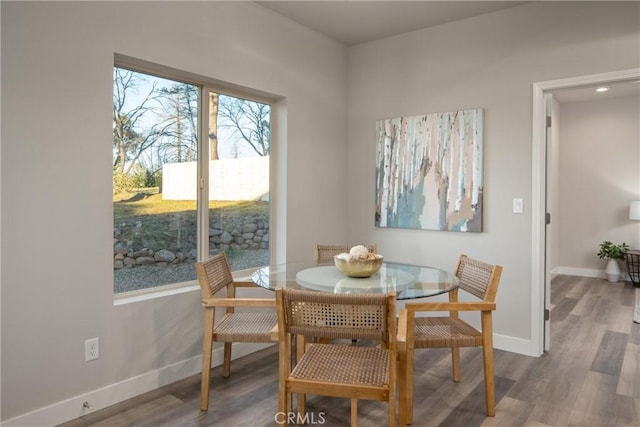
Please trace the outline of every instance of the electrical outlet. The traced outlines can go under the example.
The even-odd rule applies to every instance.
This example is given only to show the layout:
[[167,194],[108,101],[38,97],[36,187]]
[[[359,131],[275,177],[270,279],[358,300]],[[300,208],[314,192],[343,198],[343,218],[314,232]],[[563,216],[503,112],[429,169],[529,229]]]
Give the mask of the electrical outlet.
[[98,337],[94,338],[85,340],[85,362],[92,360],[99,359],[99,338]]

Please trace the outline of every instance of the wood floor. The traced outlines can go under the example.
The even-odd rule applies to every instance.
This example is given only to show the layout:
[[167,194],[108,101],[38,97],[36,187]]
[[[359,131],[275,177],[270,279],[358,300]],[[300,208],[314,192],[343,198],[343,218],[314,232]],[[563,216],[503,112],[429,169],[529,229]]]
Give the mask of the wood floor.
[[[552,283],[552,351],[538,358],[495,350],[497,410],[495,418],[485,417],[482,358],[479,348],[462,350],[462,379],[458,384],[450,381],[450,352],[438,349],[416,351],[416,362],[414,426],[616,426],[640,426],[640,324],[633,323],[634,288],[628,283],[611,284],[603,280],[558,275]],[[68,427],[85,426],[219,426],[250,427],[275,426],[274,417],[277,410],[277,350],[275,346],[233,362],[231,378],[222,381],[220,368],[213,369],[210,409],[206,413],[199,410],[199,374],[184,380],[64,424]],[[309,425],[348,426],[350,411],[348,399],[308,396]],[[376,402],[358,401],[359,426],[386,426],[386,404]]]

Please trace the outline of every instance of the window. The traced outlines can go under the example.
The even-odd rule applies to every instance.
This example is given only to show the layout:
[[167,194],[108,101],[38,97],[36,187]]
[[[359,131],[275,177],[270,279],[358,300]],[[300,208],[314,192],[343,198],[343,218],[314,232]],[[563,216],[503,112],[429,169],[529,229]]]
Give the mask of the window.
[[196,278],[194,263],[221,251],[226,252],[233,271],[267,264],[269,259],[269,173],[271,108],[269,104],[226,94],[200,83],[161,78],[116,65],[113,71],[113,238],[114,294],[188,282]]

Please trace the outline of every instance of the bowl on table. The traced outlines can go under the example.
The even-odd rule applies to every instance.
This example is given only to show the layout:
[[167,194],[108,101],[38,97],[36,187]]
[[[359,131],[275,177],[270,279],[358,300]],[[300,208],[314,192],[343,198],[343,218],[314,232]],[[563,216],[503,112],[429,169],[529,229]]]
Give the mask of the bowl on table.
[[378,254],[373,254],[369,258],[365,259],[352,258],[344,257],[340,255],[335,256],[334,259],[335,266],[344,274],[349,277],[360,278],[366,278],[371,276],[377,272],[381,268],[383,261],[383,256]]

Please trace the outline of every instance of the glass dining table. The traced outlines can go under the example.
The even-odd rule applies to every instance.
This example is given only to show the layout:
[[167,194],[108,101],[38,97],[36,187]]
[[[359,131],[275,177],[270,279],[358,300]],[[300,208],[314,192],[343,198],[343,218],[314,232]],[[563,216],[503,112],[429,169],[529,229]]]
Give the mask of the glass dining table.
[[334,293],[387,293],[395,291],[397,300],[404,300],[428,297],[446,293],[458,287],[458,278],[452,273],[437,268],[431,267],[384,261],[379,271],[367,278],[354,278],[346,276],[333,264],[320,265],[313,263],[291,263],[270,265],[259,269],[251,275],[251,280],[257,285],[266,289],[275,290],[281,288],[292,288]]

